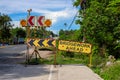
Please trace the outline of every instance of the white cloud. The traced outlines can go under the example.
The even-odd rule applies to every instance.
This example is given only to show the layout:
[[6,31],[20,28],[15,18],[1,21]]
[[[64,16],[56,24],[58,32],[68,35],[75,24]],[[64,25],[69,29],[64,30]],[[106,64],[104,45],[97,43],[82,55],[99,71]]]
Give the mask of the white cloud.
[[25,12],[26,12],[26,10],[30,8],[42,10],[55,9],[56,8],[57,9],[61,8],[65,8],[65,7],[70,5],[70,3],[69,5],[70,1],[66,2],[66,0],[34,0],[36,1],[32,0],[1,0],[0,3],[0,12],[7,13],[11,13],[22,12],[20,11]]
[[12,21],[11,24],[13,24],[13,28],[18,27],[20,27],[20,21]]
[[15,21],[12,22],[16,25],[14,26],[20,26],[20,21],[16,21],[16,18],[18,20],[22,20],[19,18],[23,18],[23,15],[20,15],[14,16],[15,13],[20,13],[24,14],[23,13],[27,14],[27,10],[31,8],[32,8],[32,12],[31,14],[37,13],[38,14],[43,15],[47,18],[52,20],[52,25],[53,25],[59,22],[61,19],[64,20],[73,18],[73,17],[76,13],[77,10],[72,6],[72,0],[1,0],[0,3],[0,12],[7,14],[12,14],[13,19],[14,17],[13,21],[14,19]]
[[74,9],[68,9],[67,7],[67,9],[59,11],[54,12],[50,12],[47,14],[45,14],[45,17],[51,19],[52,19],[53,24],[56,24],[54,23],[58,22],[58,20],[63,19],[67,19],[73,17],[74,14],[75,16],[75,12],[78,10]]

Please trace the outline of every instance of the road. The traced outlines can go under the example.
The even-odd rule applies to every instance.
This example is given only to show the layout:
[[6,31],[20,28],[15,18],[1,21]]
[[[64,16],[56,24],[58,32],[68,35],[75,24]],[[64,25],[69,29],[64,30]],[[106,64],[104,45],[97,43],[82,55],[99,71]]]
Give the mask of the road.
[[11,46],[7,46],[0,48],[0,64],[9,64],[7,63],[11,64],[9,63],[13,64],[22,60],[23,60],[23,57],[20,57],[24,55],[23,53],[22,55],[22,51],[26,50],[26,45],[9,45]]
[[[21,64],[21,63],[25,61],[25,55],[26,49],[26,45],[9,45],[11,46],[0,47],[0,80],[35,80],[33,79],[38,80],[48,80],[50,73],[50,71],[51,65],[28,65],[26,68],[25,65]],[[50,56],[49,53],[53,53],[50,51],[39,51],[42,58],[46,58]],[[30,49],[30,53],[34,52],[33,51],[33,49]]]
[[[28,65],[26,68],[25,65],[20,64],[20,63],[25,61],[25,57],[24,53],[26,52],[26,46],[24,45],[10,45],[12,46],[8,46],[1,48],[0,49],[0,80],[103,80],[89,68],[87,66],[76,64],[78,65],[61,65],[63,66],[57,65],[55,68],[54,65]],[[40,51],[41,57],[45,58],[50,56],[48,55],[53,53],[52,52],[46,51]],[[30,49],[30,52],[34,51],[32,50],[34,49]]]

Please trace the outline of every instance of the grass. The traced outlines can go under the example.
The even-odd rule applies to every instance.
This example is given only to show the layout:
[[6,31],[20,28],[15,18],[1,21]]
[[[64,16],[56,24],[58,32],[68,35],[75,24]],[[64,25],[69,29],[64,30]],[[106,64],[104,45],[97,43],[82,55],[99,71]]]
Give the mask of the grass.
[[34,65],[45,64],[54,64],[54,59],[52,57],[49,59],[41,59],[39,58],[35,59],[37,58],[32,58],[29,62],[28,64],[30,65]]
[[[74,54],[74,56],[71,57],[65,56],[62,55],[60,51],[56,56],[56,64],[85,64],[85,65],[89,64],[89,57],[85,55],[83,55],[76,53],[76,54],[72,53],[72,56]],[[47,59],[38,59],[36,60],[35,58],[31,59],[31,60],[28,64],[32,65],[30,64],[34,65],[35,64],[54,64],[54,55],[53,55]],[[68,52],[67,54],[69,54]],[[86,58],[85,59],[85,57],[86,57]]]
[[[58,58],[57,56],[56,63],[57,64],[82,64],[82,63],[81,59],[69,58],[70,57],[62,58]],[[54,56],[53,56],[49,59],[37,59],[37,61],[34,57],[28,64],[32,65],[43,64],[54,64]]]
[[105,80],[120,80],[120,62],[115,62],[113,65],[105,67],[104,69],[103,67],[102,73],[101,71],[100,76]]

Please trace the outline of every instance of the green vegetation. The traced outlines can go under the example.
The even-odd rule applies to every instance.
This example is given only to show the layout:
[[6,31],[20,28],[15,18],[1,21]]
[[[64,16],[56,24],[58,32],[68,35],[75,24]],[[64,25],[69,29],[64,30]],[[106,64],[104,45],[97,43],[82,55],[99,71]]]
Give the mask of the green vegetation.
[[[45,59],[41,59],[37,58],[36,60],[36,58],[32,58],[28,64],[32,65],[45,64],[52,64],[54,63],[49,60]],[[53,61],[53,60],[52,59],[52,61]]]
[[[56,64],[61,64],[59,65],[66,64],[83,64],[83,62],[86,66],[89,62],[89,58],[88,55],[84,54],[86,55],[84,55],[76,53],[76,54],[72,53],[71,54],[72,56],[74,54],[74,58],[73,56],[69,57],[71,56],[67,56],[67,55],[71,53],[69,51],[68,53],[60,51],[56,56]],[[50,58],[46,59],[38,59],[36,60],[35,58],[31,59],[30,63],[28,64],[54,64],[54,53]],[[61,55],[64,54],[66,53],[66,56],[64,55],[65,56]],[[87,59],[84,59],[85,57],[86,56]]]
[[55,36],[55,34],[51,31],[47,31],[45,27],[40,27],[37,29],[31,29],[30,32],[30,37],[33,38],[36,36],[38,38],[49,38],[50,35]]
[[1,14],[0,12],[0,42],[1,42],[5,43],[4,42],[9,41],[9,39],[11,36],[10,30],[12,26],[12,24],[10,22],[12,21],[10,17],[8,15],[4,14]]
[[120,80],[120,61],[118,64],[117,62],[112,65],[104,68],[103,69],[100,74],[100,76],[104,78],[104,80]]
[[[2,44],[6,43],[11,44],[16,43],[17,44],[18,43],[18,39],[20,38],[24,38],[25,40],[26,36],[26,29],[22,27],[18,27],[16,26],[15,28],[14,24],[11,24],[12,20],[7,14],[1,14],[0,12],[0,45],[2,42]],[[38,29],[32,28],[30,30],[30,34],[29,34],[31,38],[50,38],[51,35],[53,37],[58,36],[51,31],[47,31],[45,27],[39,27]],[[14,29],[13,27],[14,25]]]
[[[79,34],[79,38],[83,37],[84,39],[85,37],[85,42],[91,43],[92,44],[97,47],[98,53],[99,54],[104,57],[108,54],[114,55],[116,58],[120,57],[118,54],[119,53],[118,50],[119,43],[118,45],[117,41],[120,40],[119,33],[120,35],[120,25],[119,27],[120,23],[119,21],[120,17],[120,13],[119,9],[120,7],[119,5],[120,1],[116,0],[91,0],[89,1],[87,0],[85,6],[86,6],[84,10],[80,10],[79,12],[79,16],[77,17],[81,18],[77,20],[76,23],[80,25]],[[79,6],[77,5],[80,0],[77,0],[76,1],[74,4],[75,6]],[[85,1],[83,0],[81,0],[81,1]],[[117,49],[115,48],[116,46],[117,48]]]
[[106,64],[108,60],[108,56],[111,55],[112,55],[118,60],[120,57],[120,41],[119,43],[120,37],[120,17],[120,10],[119,12],[120,6],[120,1],[118,0],[77,0],[74,2],[74,6],[81,6],[81,10],[80,8],[78,18],[75,23],[80,25],[80,29],[76,32],[79,32],[79,34],[77,34],[77,38],[76,39],[80,41],[84,40],[84,41],[92,44],[93,46],[92,53],[93,51],[93,65],[92,69],[101,76],[105,80],[120,80],[120,77],[117,76],[120,76],[119,72],[120,70],[120,65],[116,63],[106,68]]

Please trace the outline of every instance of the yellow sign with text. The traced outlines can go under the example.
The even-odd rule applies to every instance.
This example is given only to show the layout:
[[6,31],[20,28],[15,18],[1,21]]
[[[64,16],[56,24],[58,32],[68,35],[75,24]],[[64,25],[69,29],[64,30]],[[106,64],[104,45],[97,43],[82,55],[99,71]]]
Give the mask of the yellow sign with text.
[[90,54],[91,52],[92,45],[87,43],[75,42],[71,41],[59,40],[59,42],[58,49],[61,50],[73,52],[77,52],[86,53]]

